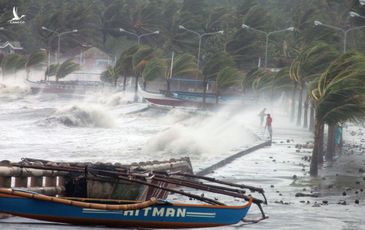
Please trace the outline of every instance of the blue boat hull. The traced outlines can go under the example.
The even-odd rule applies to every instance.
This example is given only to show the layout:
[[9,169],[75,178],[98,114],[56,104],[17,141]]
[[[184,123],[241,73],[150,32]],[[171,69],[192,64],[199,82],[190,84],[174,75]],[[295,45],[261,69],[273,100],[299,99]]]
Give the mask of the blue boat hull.
[[0,212],[8,213],[14,215],[29,218],[41,220],[82,225],[101,225],[119,227],[167,228],[180,228],[203,227],[210,227],[235,224],[245,217],[250,207],[251,201],[242,206],[228,206],[184,204],[160,204],[141,209],[124,211],[120,210],[116,211],[99,209],[91,209],[49,201],[20,197],[12,195],[0,193]]

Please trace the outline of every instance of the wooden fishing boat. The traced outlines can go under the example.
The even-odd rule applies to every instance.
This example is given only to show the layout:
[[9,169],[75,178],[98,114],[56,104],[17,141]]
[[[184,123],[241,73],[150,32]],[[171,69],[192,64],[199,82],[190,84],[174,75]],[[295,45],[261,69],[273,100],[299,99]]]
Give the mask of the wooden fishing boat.
[[235,224],[243,219],[246,215],[252,203],[252,199],[243,205],[237,206],[207,205],[172,203],[162,200],[153,199],[143,202],[132,202],[113,200],[84,200],[68,198],[59,198],[10,189],[0,189],[0,211],[10,214],[23,217],[41,220],[82,225],[101,225],[117,227],[150,228],[181,228],[210,227]]
[[[14,163],[0,164],[0,187],[5,184],[2,181],[8,180],[8,185],[3,187],[10,187],[11,176],[18,175],[23,175],[19,180],[18,187],[27,187],[31,186],[32,191],[46,191],[39,186],[42,186],[42,176],[46,177],[47,182],[50,178],[51,183],[45,182],[55,188],[47,187],[47,195],[54,195],[106,199],[148,200],[152,197],[163,199],[167,197],[167,192],[157,188],[151,187],[141,184],[132,183],[121,181],[112,181],[100,180],[87,169],[92,168],[103,171],[103,169],[128,171],[141,170],[158,171],[163,172],[168,171],[172,173],[178,172],[193,173],[191,163],[189,157],[181,157],[183,158],[160,161],[135,162],[131,164],[109,163],[103,163],[99,162],[93,164],[85,162],[58,162],[27,158],[23,158],[21,162]],[[168,186],[164,182],[154,181],[157,186]],[[32,179],[35,183],[31,182],[29,185],[27,178]]]
[[[260,204],[267,203],[263,189],[252,186],[221,181],[214,178],[194,175],[190,172],[186,173],[178,171],[161,170],[138,167],[131,168],[108,166],[97,164],[87,164],[80,167],[76,165],[61,166],[53,163],[45,165],[31,164],[11,164],[12,167],[22,168],[21,176],[40,174],[36,171],[30,174],[32,170],[45,170],[51,171],[53,175],[76,174],[87,182],[89,180],[113,184],[114,188],[121,184],[143,186],[158,191],[145,197],[144,201],[136,199],[131,200],[113,199],[110,192],[106,198],[90,198],[87,193],[81,193],[76,197],[65,194],[56,196],[44,195],[31,191],[31,188],[0,188],[0,212],[22,217],[57,222],[84,225],[100,225],[121,227],[176,228],[212,227],[235,224],[243,220],[252,204],[256,204],[261,212],[262,216],[259,220],[267,219]],[[185,196],[192,200],[200,201],[208,204],[202,204],[175,202],[155,197],[164,196],[169,193]],[[209,198],[209,194],[218,194],[242,199],[237,205],[227,205],[215,199]],[[257,199],[251,196],[247,196],[245,189],[262,194],[265,200]],[[184,187],[196,192],[206,191],[208,195],[191,193],[181,190],[180,187]],[[33,162],[30,158],[27,162]]]

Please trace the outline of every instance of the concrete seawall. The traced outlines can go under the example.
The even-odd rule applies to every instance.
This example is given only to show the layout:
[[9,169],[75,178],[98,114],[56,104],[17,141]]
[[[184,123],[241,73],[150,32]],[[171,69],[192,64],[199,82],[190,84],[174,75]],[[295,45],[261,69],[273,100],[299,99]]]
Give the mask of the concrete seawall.
[[232,162],[236,159],[245,155],[253,152],[259,149],[263,148],[267,146],[271,146],[271,140],[269,140],[253,146],[245,150],[241,151],[222,160],[200,171],[196,173],[196,175],[201,176],[207,175],[208,174],[215,170],[224,166]]

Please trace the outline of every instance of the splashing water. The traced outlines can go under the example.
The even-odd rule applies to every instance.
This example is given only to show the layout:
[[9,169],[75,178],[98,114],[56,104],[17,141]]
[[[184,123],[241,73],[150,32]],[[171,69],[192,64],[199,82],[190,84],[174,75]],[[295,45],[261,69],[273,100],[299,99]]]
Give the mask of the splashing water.
[[226,154],[235,150],[245,148],[257,140],[255,136],[246,130],[243,125],[238,125],[235,119],[229,119],[225,116],[215,116],[205,115],[193,116],[183,112],[172,111],[162,118],[167,124],[171,124],[167,129],[159,133],[148,140],[143,150],[144,153],[157,152],[163,155],[171,155],[176,157],[188,155],[195,161],[203,162],[208,160],[225,158]]
[[10,79],[6,79],[8,80],[1,81],[0,84],[0,97],[2,98],[6,98],[14,100],[21,98],[22,98],[30,93],[30,89],[23,81],[19,79],[20,80]]
[[47,123],[51,126],[56,123],[60,123],[66,126],[73,127],[92,127],[107,128],[111,128],[115,126],[114,119],[107,113],[106,109],[101,106],[89,105],[85,104],[83,105],[73,105],[73,106],[60,109],[54,114],[46,119]]

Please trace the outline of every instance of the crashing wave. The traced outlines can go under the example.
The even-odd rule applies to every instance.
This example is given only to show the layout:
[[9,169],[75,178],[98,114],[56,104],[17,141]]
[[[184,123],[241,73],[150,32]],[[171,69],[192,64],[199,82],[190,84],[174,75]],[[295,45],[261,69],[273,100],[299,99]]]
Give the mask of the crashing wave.
[[28,94],[31,92],[29,87],[24,85],[11,84],[7,83],[0,83],[0,96],[4,96],[8,97],[17,98],[23,97],[23,96]]
[[60,123],[66,126],[71,127],[92,127],[107,128],[111,128],[115,126],[114,121],[102,108],[93,106],[84,106],[74,105],[74,106],[60,110],[50,117],[46,119],[49,124]]

